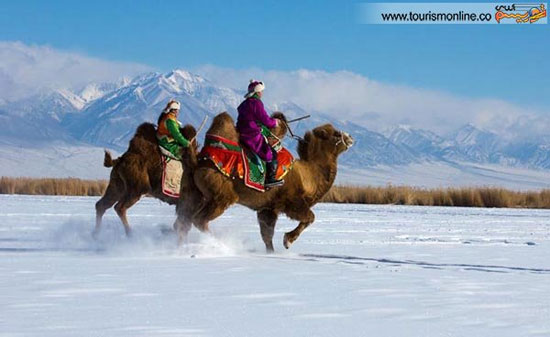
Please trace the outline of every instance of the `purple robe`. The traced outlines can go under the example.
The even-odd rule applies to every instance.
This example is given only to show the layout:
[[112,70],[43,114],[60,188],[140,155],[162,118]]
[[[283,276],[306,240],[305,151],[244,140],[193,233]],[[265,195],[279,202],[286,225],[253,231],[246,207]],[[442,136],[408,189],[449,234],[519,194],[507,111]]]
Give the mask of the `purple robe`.
[[238,108],[237,130],[240,134],[240,142],[256,153],[260,158],[268,162],[273,159],[272,149],[267,143],[261,133],[261,129],[258,123],[262,124],[269,128],[273,128],[276,127],[276,119],[269,117],[261,100],[253,97],[247,99],[240,104]]

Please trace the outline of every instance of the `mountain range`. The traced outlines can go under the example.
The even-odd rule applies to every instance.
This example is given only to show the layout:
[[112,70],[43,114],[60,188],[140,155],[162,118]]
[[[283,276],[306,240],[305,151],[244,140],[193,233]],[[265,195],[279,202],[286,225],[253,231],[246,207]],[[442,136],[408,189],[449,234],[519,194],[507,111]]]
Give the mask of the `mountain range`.
[[[174,98],[181,102],[180,121],[198,126],[206,115],[212,117],[225,110],[236,118],[236,108],[242,100],[243,92],[219,86],[207,79],[178,68],[168,73],[147,73],[131,79],[126,78],[114,83],[90,83],[82,88],[70,90],[49,90],[37,95],[12,102],[0,102],[0,120],[3,126],[0,136],[1,175],[38,175],[50,174],[79,176],[79,170],[69,169],[71,154],[79,153],[74,161],[84,167],[92,166],[104,176],[108,172],[100,170],[102,148],[108,148],[120,153],[124,151],[137,126],[145,121],[154,122],[168,100]],[[352,134],[357,143],[339,161],[350,173],[359,170],[375,170],[385,166],[396,172],[405,171],[407,167],[451,167],[456,170],[486,167],[488,172],[502,169],[515,176],[514,169],[522,172],[537,171],[534,183],[550,169],[550,144],[544,140],[526,142],[522,140],[511,140],[468,123],[450,134],[439,135],[429,130],[416,129],[406,125],[399,125],[378,133],[361,125],[360,121],[347,121],[336,118],[338,112],[307,111],[293,102],[272,102],[266,105],[268,111],[283,111],[290,119],[311,113],[311,118],[293,124],[293,132],[300,135],[313,127],[327,122]],[[296,146],[290,138],[285,141],[292,151]],[[37,166],[34,171],[29,156],[34,157]],[[357,174],[353,182],[361,182],[361,173]],[[81,176],[91,176],[84,169]],[[56,167],[62,161],[62,167]]]

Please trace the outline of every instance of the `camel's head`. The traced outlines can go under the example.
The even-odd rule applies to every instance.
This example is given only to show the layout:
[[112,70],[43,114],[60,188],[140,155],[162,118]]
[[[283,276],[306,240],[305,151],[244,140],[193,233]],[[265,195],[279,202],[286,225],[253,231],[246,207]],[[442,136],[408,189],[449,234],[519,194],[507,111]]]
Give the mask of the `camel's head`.
[[189,140],[192,140],[192,146],[195,153],[198,149],[198,143],[196,137],[197,133],[195,128],[192,125],[188,124],[180,128],[180,131],[185,138]]
[[197,163],[197,154],[199,145],[196,138],[197,134],[196,129],[192,125],[188,124],[181,128],[180,127],[180,131],[185,138],[191,141],[191,146],[182,150],[182,157],[185,158],[187,167],[196,167]]
[[336,129],[330,124],[326,124],[316,128],[311,131],[306,133],[303,140],[298,144],[298,152],[301,158],[308,159],[315,155],[312,151],[320,150],[324,152],[328,152],[333,154],[338,155],[347,150],[353,145],[354,141],[352,137],[347,133]]
[[280,121],[277,126],[273,129],[271,129],[271,131],[277,138],[281,139],[285,137],[288,131],[287,120],[285,115],[281,112],[275,112],[270,116],[273,118],[279,119]]

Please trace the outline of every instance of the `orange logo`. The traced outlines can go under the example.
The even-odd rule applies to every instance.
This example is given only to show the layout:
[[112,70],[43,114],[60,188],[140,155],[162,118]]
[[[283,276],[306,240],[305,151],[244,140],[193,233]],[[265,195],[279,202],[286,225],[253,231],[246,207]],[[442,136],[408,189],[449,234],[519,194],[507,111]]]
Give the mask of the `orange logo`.
[[495,7],[496,11],[495,18],[498,23],[503,19],[510,18],[515,19],[516,23],[533,23],[543,18],[546,18],[546,8],[544,4],[540,4],[540,6],[529,4],[513,4],[509,6],[501,5]]

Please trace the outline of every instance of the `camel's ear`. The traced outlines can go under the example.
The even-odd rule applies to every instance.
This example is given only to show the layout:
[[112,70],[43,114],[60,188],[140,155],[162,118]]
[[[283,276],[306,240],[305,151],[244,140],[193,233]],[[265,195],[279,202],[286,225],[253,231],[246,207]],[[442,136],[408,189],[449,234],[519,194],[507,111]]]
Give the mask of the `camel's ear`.
[[323,139],[328,139],[329,137],[328,132],[324,129],[315,129],[314,132],[315,136],[320,138]]

